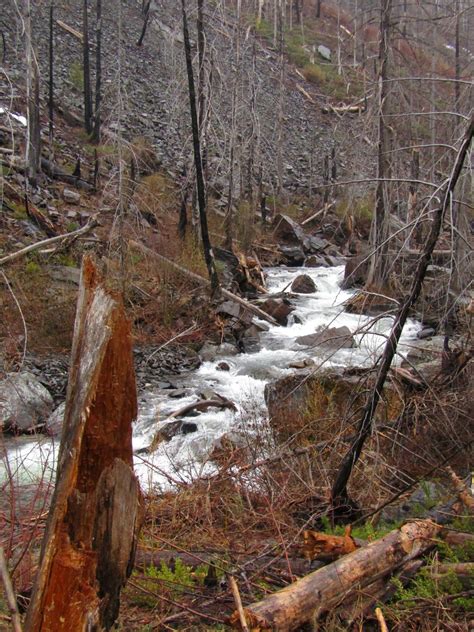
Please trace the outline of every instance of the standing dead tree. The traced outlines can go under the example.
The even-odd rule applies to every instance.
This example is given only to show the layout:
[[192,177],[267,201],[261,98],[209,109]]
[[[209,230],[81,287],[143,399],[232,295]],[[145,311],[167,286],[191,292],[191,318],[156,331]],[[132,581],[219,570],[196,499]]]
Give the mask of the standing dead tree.
[[62,440],[59,454],[56,485],[43,542],[38,572],[26,621],[26,632],[64,632],[72,630],[109,630],[118,616],[120,592],[132,570],[141,514],[139,485],[133,473],[132,433],[131,424],[137,413],[137,403],[130,330],[122,304],[104,289],[94,265],[87,257],[82,268]]
[[399,340],[410,310],[420,295],[425,275],[442,228],[444,218],[453,201],[453,194],[461,173],[474,133],[474,114],[472,116],[465,132],[452,172],[444,187],[440,187],[441,195],[441,204],[433,213],[430,232],[422,250],[410,292],[400,306],[380,360],[376,382],[365,406],[355,439],[344,458],[337,474],[332,490],[332,500],[334,508],[347,506],[348,502],[347,485],[353,469],[360,455],[366,440],[371,433],[372,423],[392,361],[396,353]]
[[93,130],[93,115],[92,94],[91,83],[90,62],[89,39],[88,12],[88,0],[84,0],[83,5],[83,67],[84,89],[84,123],[87,134],[91,134]]
[[202,160],[200,133],[197,108],[197,103],[193,69],[191,52],[191,48],[187,16],[186,1],[182,0],[183,35],[187,73],[192,130],[197,192],[201,233],[205,261],[209,276],[212,295],[218,294],[220,286],[215,261],[211,245],[207,221],[205,187]]

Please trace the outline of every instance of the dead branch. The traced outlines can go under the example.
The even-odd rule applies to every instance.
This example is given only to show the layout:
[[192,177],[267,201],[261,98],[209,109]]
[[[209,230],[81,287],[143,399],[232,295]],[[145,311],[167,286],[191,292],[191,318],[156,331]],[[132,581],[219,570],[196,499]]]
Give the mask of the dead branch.
[[8,570],[3,548],[0,546],[0,575],[4,588],[8,606],[10,611],[11,621],[14,632],[22,632],[21,621],[15,595]]
[[83,42],[83,34],[78,31],[61,20],[56,20],[56,24],[61,28],[68,33],[72,35],[81,42]]
[[6,256],[0,259],[0,266],[13,261],[31,252],[64,240],[75,238],[88,232],[99,225],[99,224],[94,217],[89,223],[77,230],[37,242],[26,247],[16,252]]

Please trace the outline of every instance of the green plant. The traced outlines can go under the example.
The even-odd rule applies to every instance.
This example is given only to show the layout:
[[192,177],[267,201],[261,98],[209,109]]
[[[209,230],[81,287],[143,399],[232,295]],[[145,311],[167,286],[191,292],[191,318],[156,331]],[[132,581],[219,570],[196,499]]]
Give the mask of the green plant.
[[78,92],[82,92],[84,87],[84,73],[82,64],[77,61],[73,61],[69,69],[69,79],[73,86]]
[[28,261],[25,267],[26,274],[33,275],[40,273],[41,272],[41,268],[39,264],[34,261]]
[[202,585],[207,574],[209,568],[207,564],[201,564],[193,570],[192,566],[188,566],[179,558],[177,558],[174,565],[174,569],[171,569],[163,560],[159,568],[152,566],[148,567],[145,572],[146,576],[151,578],[160,580],[165,583],[170,588],[172,592],[179,593],[184,591],[186,587],[191,587],[197,585]]

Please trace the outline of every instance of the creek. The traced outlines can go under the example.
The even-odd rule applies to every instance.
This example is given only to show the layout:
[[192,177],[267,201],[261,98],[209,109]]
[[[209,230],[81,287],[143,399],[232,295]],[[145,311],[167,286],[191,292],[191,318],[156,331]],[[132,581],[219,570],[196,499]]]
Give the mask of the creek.
[[[296,309],[290,316],[287,327],[267,326],[268,330],[261,333],[258,349],[251,353],[219,355],[211,361],[206,361],[196,370],[173,379],[173,389],[149,389],[140,395],[138,420],[134,423],[133,442],[135,453],[135,468],[144,489],[170,487],[170,481],[188,481],[200,475],[211,473],[215,467],[206,457],[224,435],[230,438],[242,430],[251,432],[266,415],[264,396],[265,385],[271,380],[293,372],[292,364],[309,360],[314,362],[314,371],[323,365],[327,367],[371,366],[382,349],[393,321],[391,317],[374,318],[346,313],[342,305],[354,292],[341,290],[339,284],[344,272],[344,266],[329,268],[271,268],[266,270],[268,290],[272,293],[282,292],[302,272],[312,277],[317,287],[315,294],[299,294],[292,302]],[[10,442],[0,464],[0,483],[8,475],[18,485],[32,487],[40,478],[44,481],[53,477],[59,442],[46,437],[32,441],[30,437],[21,437]],[[193,433],[176,435],[169,441],[161,442],[153,453],[144,453],[144,449],[151,444],[154,435],[162,420],[177,410],[196,401],[203,390],[210,390],[234,402],[238,411],[210,409],[188,419],[198,427]],[[321,325],[332,327],[348,326],[354,336],[356,347],[336,350],[320,346],[304,347],[296,343],[296,338],[313,333]],[[404,329],[399,347],[398,361],[413,342],[421,325],[410,319]],[[220,370],[218,366],[222,361],[228,365],[228,370]]]

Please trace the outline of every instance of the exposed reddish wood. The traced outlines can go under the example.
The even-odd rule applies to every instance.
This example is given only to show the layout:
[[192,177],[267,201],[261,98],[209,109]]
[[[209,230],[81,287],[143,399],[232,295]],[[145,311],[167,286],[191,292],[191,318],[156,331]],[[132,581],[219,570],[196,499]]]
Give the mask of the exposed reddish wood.
[[[435,523],[426,520],[408,523],[384,537],[312,573],[290,585],[245,608],[246,619],[251,630],[276,630],[283,632],[294,630],[332,608],[355,591],[394,571],[408,561],[417,557],[433,546],[433,541],[442,528]],[[231,624],[235,627],[239,627],[239,616],[235,612],[231,618]]]
[[460,501],[464,506],[470,513],[474,513],[474,499],[473,495],[471,491],[465,483],[459,478],[451,467],[447,466],[447,471],[450,477],[451,481]]
[[109,630],[118,614],[120,591],[132,569],[138,527],[140,522],[140,490],[132,468],[131,423],[137,412],[136,390],[129,323],[120,302],[103,288],[92,260],[86,258],[83,263],[76,318],[63,433],[59,455],[56,485],[43,542],[38,573],[26,622],[26,632],[63,632],[87,630]]
[[308,530],[303,532],[304,540],[303,553],[306,558],[310,560],[319,559],[326,559],[333,560],[337,558],[350,553],[356,550],[357,546],[354,540],[351,536],[351,526],[347,525],[344,536],[335,536]]

